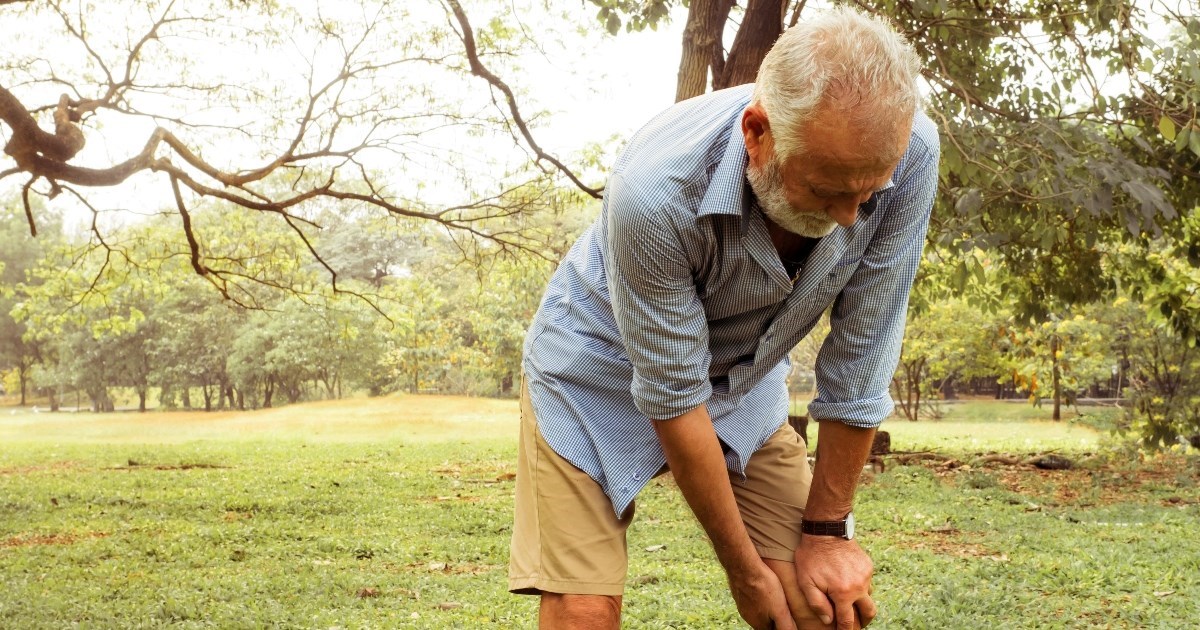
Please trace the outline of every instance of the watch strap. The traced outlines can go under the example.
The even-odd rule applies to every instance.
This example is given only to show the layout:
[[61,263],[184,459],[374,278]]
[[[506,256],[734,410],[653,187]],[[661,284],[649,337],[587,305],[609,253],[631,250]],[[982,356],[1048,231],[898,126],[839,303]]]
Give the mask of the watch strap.
[[831,521],[815,521],[801,520],[801,530],[802,534],[810,535],[843,537],[847,537],[847,525],[845,520]]

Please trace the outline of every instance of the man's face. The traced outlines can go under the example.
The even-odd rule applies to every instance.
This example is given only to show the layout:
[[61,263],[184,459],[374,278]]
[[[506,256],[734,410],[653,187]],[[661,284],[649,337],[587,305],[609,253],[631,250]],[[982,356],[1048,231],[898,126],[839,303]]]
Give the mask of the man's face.
[[849,126],[845,117],[833,112],[822,112],[800,129],[805,149],[784,160],[780,159],[771,142],[758,161],[752,158],[747,168],[747,177],[764,212],[772,221],[787,231],[807,237],[818,238],[827,235],[838,225],[850,226],[856,221],[858,208],[887,183],[907,145],[911,128],[911,117],[896,128],[900,130],[881,142],[879,137],[867,138],[860,131]]

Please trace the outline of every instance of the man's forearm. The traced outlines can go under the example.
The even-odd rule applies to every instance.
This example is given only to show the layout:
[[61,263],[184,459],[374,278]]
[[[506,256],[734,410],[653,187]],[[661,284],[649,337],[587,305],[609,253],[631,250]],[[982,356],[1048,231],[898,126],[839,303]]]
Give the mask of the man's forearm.
[[652,421],[672,473],[685,499],[707,534],[722,565],[731,575],[750,567],[759,560],[741,519],[729,481],[722,451],[706,406],[702,405],[682,415],[668,420]]
[[841,519],[852,510],[854,497],[862,469],[867,460],[876,430],[853,427],[837,421],[819,422],[818,445],[818,456],[805,513],[805,520],[824,521]]

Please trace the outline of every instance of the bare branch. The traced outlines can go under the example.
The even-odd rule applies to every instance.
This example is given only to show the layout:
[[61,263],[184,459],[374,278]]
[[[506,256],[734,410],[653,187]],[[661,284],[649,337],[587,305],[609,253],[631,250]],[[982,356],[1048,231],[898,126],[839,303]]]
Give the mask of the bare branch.
[[13,135],[5,147],[5,151],[21,165],[23,160],[40,154],[51,160],[64,161],[71,159],[82,149],[84,142],[82,132],[71,122],[66,103],[67,97],[60,98],[59,104],[55,111],[56,132],[51,134],[41,129],[28,111],[15,96],[0,84],[0,120],[8,124],[13,131]]
[[445,0],[454,14],[461,28],[460,37],[463,43],[472,74],[483,79],[504,94],[512,118],[527,143],[539,159],[549,162],[565,175],[582,191],[597,199],[602,197],[601,191],[587,186],[569,169],[559,160],[545,152],[536,142],[519,110],[514,93],[506,83],[486,68],[480,60],[472,28],[465,13],[458,0]]
[[28,181],[22,188],[22,199],[25,213],[32,237],[37,237],[37,230],[29,197],[29,190],[38,178],[35,176]]
[[190,262],[193,269],[198,275],[206,276],[208,271],[201,262],[200,248],[192,226],[190,214],[187,209],[180,190],[177,178],[173,174],[170,179],[173,194],[183,225],[183,229],[190,253]]

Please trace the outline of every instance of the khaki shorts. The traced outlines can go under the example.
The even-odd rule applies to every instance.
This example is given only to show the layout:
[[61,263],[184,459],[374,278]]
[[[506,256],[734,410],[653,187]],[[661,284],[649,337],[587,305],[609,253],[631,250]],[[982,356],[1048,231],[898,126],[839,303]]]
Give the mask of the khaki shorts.
[[[525,386],[521,387],[521,435],[519,447],[514,525],[509,568],[509,591],[520,594],[559,593],[622,596],[627,570],[626,531],[633,519],[633,504],[618,519],[609,499],[591,477],[554,452],[542,437]],[[736,501],[751,540],[762,557],[791,562],[800,538],[800,524],[811,481],[806,449],[798,434],[786,422],[748,461],[745,482],[736,474],[729,474]]]

